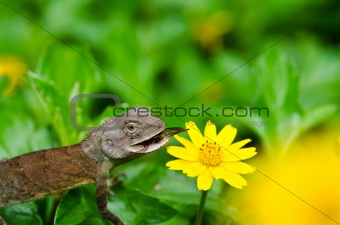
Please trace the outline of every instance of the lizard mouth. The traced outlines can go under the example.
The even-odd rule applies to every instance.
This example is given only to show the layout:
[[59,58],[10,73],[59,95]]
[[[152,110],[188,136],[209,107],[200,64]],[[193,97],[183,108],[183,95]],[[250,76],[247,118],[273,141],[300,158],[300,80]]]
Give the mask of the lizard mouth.
[[181,132],[183,132],[187,130],[188,129],[178,128],[180,127],[175,127],[173,128],[167,128],[155,135],[148,139],[138,143],[137,143],[131,146],[138,149],[136,149],[136,152],[145,153],[151,152],[156,150],[164,146],[170,141],[170,137]]

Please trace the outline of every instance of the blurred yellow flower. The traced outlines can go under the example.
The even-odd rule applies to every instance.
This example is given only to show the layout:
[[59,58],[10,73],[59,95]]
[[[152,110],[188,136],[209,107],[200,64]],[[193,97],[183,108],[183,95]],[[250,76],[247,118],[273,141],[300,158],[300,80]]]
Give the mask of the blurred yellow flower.
[[208,49],[214,49],[223,47],[223,36],[231,30],[232,30],[234,22],[233,17],[228,11],[218,11],[209,16],[196,21],[193,27],[193,32],[194,38],[196,38],[199,42],[202,47]]
[[26,65],[20,60],[14,57],[9,56],[3,57],[0,57],[0,77],[3,76],[8,76],[9,78],[9,84],[4,93],[4,95],[8,95],[12,93],[16,87],[23,83],[23,74],[28,70]]
[[332,225],[340,223],[340,181],[339,177],[340,165],[336,150],[334,147],[334,137],[328,133],[317,132],[301,138],[288,149],[285,157],[272,163],[264,158],[257,161],[258,167],[261,172],[253,176],[251,181],[252,185],[243,192],[232,196],[232,203],[241,214],[246,224],[257,225],[299,225],[303,224],[314,225]]
[[191,141],[188,140],[177,135],[174,137],[185,147],[171,146],[166,149],[168,153],[178,158],[177,160],[170,161],[165,165],[174,170],[181,170],[190,177],[194,177],[198,176],[197,183],[198,190],[210,190],[214,178],[217,179],[222,179],[233,187],[241,189],[248,184],[246,181],[240,174],[252,173],[256,168],[240,161],[253,157],[256,153],[256,147],[241,148],[252,140],[246,139],[233,144],[232,143],[238,130],[230,125],[226,125],[217,136],[215,124],[208,121],[205,127],[204,136],[201,133],[194,122],[187,122],[186,127]]

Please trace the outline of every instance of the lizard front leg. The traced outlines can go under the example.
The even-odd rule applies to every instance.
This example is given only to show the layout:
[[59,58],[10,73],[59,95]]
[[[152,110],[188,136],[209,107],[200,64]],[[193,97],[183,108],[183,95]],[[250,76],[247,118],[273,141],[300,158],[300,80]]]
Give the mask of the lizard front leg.
[[99,211],[104,218],[110,221],[115,225],[124,225],[124,223],[115,215],[109,211],[107,207],[108,195],[107,178],[106,174],[105,176],[98,176],[96,180],[96,198]]
[[116,172],[118,173],[114,174],[112,178],[107,178],[106,185],[107,183],[108,193],[109,195],[113,196],[115,195],[113,191],[112,192],[111,188],[123,182],[126,177],[126,174],[122,172]]
[[0,225],[6,225],[6,224],[2,217],[0,215]]

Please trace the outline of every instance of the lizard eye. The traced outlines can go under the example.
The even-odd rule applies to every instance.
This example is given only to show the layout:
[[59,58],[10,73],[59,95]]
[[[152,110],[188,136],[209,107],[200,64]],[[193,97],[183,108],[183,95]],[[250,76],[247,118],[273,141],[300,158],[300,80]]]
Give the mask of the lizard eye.
[[137,128],[137,124],[132,122],[128,123],[126,125],[127,130],[131,132],[135,131]]

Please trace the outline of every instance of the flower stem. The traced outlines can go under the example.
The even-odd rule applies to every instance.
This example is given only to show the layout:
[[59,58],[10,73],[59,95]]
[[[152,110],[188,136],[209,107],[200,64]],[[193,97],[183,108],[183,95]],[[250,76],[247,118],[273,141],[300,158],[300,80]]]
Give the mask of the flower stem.
[[197,214],[196,218],[195,225],[200,225],[202,224],[202,220],[203,216],[205,203],[208,192],[209,191],[202,191],[200,203]]

